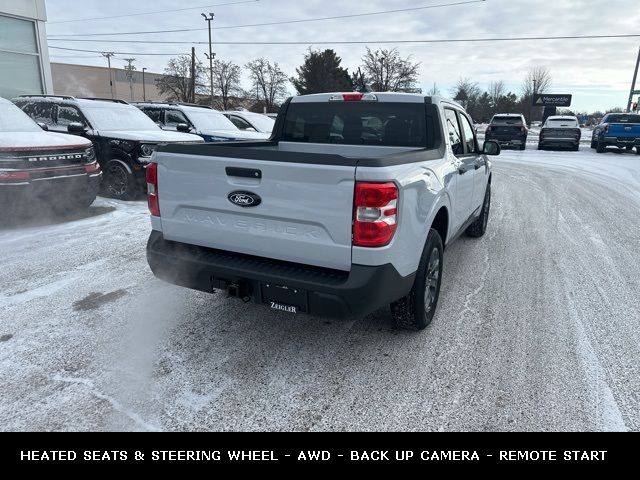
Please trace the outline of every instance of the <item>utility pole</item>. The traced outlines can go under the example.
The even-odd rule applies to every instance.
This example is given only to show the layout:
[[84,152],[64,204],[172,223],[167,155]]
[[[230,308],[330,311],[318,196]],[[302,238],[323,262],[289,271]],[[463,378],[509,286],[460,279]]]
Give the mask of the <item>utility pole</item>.
[[114,56],[114,52],[102,52],[102,56],[106,57],[108,62],[109,79],[110,91],[112,100],[114,97],[115,99],[114,88],[113,79],[112,74],[110,58]]
[[209,59],[210,67],[210,79],[211,107],[214,108],[214,94],[213,71],[213,66],[214,54],[212,48],[212,38],[211,23],[214,18],[214,13],[210,12],[208,17],[205,13],[200,14],[204,17],[208,24],[209,38],[209,53],[206,57]]
[[195,104],[196,102],[196,95],[195,91],[196,87],[196,64],[195,47],[192,47],[192,51],[191,53],[192,57],[191,70],[191,102]]
[[632,105],[633,101],[633,97],[635,93],[635,88],[639,69],[640,65],[640,49],[639,51],[636,65],[630,92],[629,99],[628,103],[627,112],[631,112]]
[[124,60],[129,63],[128,64],[125,68],[127,77],[129,82],[130,92],[130,99],[132,103],[134,101],[133,84],[133,73],[135,69],[136,68],[132,65],[136,58],[129,58]]
[[143,101],[147,102],[146,101],[146,88],[145,75],[146,67],[143,67],[142,70],[142,74],[143,92]]

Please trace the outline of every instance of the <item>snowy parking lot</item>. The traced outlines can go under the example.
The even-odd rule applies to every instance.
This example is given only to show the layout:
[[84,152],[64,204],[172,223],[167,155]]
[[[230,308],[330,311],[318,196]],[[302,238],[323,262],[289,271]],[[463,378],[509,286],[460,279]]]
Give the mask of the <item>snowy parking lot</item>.
[[35,218],[0,227],[0,429],[5,430],[624,430],[640,430],[640,155],[612,152],[599,155],[584,145],[580,152],[539,152],[530,146],[528,151],[506,151],[494,161],[492,214],[487,235],[479,240],[463,237],[448,248],[439,310],[430,328],[419,333],[393,330],[386,309],[363,318],[336,321],[279,313],[218,295],[208,295],[164,284],[153,277],[146,263],[145,246],[150,228],[146,203],[99,199],[86,215],[58,219]]

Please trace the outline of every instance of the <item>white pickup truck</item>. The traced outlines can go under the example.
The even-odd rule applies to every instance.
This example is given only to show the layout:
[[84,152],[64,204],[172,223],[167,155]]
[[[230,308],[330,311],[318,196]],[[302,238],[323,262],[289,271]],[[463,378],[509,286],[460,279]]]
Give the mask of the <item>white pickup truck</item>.
[[444,99],[413,94],[381,93],[336,93],[293,97],[283,105],[269,141],[196,145],[164,145],[157,149],[147,170],[152,229],[147,248],[148,263],[158,279],[206,292],[223,291],[246,302],[252,300],[277,310],[328,317],[362,315],[390,305],[392,317],[399,327],[423,329],[433,320],[442,281],[444,247],[464,232],[478,238],[485,233],[489,216],[492,173],[487,156],[500,154],[498,142],[488,141],[480,149],[470,117],[459,104]]

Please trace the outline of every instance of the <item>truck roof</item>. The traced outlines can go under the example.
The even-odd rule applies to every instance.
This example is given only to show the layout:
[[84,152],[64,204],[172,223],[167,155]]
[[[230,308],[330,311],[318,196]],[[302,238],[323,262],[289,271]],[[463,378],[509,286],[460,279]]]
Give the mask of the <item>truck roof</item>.
[[389,92],[368,92],[363,94],[356,92],[332,92],[306,95],[292,97],[291,103],[307,103],[335,101],[341,101],[340,96],[357,95],[362,95],[362,101],[368,101],[391,102],[398,103],[431,103],[436,104],[442,102],[446,102],[457,106],[463,108],[460,104],[452,100],[438,96],[431,96],[415,93]]

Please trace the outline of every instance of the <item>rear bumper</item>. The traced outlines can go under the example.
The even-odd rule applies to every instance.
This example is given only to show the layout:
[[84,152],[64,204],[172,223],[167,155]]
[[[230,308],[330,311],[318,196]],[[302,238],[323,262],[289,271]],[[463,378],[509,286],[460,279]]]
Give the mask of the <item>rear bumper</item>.
[[628,137],[610,137],[606,136],[600,141],[608,146],[640,146],[640,138]]
[[228,290],[230,285],[237,296],[250,298],[257,303],[271,305],[265,293],[267,286],[283,287],[303,291],[304,305],[298,311],[321,317],[337,318],[370,313],[407,295],[413,286],[415,274],[403,278],[392,265],[374,266],[353,265],[350,272],[344,272],[194,246],[165,240],[161,232],[152,231],[147,244],[147,257],[148,263],[155,276],[173,284],[209,293],[217,289]]
[[545,138],[539,140],[539,144],[543,146],[554,146],[561,147],[574,146],[579,146],[581,140],[574,137],[570,138],[560,137],[549,137]]
[[520,136],[496,135],[490,134],[485,136],[485,140],[491,140],[496,141],[502,146],[520,146],[526,144],[527,138],[526,134],[525,136],[519,135]]

